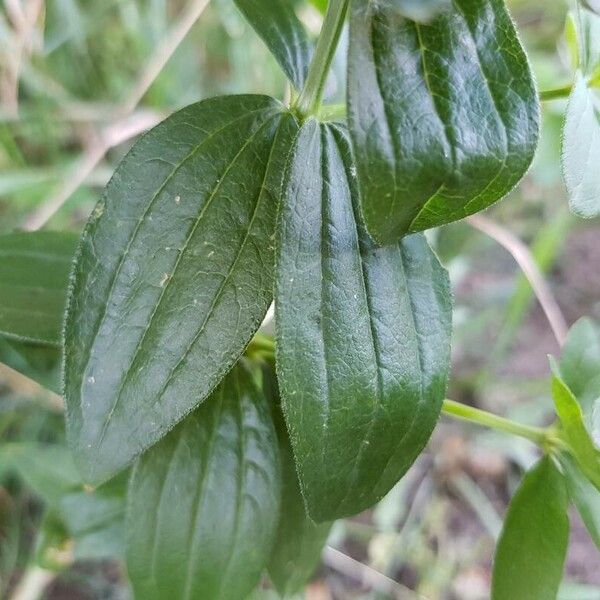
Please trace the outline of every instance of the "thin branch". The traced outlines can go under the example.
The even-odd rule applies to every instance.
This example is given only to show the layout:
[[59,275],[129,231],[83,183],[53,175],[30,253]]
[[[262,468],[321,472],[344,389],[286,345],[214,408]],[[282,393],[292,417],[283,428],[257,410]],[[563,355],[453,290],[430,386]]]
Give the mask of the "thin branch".
[[48,586],[56,577],[57,573],[36,566],[28,569],[23,576],[17,587],[11,596],[11,600],[39,600],[43,595],[45,590]]
[[507,229],[481,215],[474,215],[467,219],[472,226],[495,240],[511,254],[528,280],[544,312],[559,346],[563,345],[568,332],[568,326],[565,318],[550,288],[538,267],[529,249],[520,239]]
[[394,598],[397,600],[427,600],[424,596],[403,585],[371,567],[360,562],[328,545],[324,550],[323,559],[326,565],[338,572],[365,585],[378,592]]
[[209,3],[209,0],[191,0],[178,21],[172,26],[164,39],[157,47],[128,96],[116,110],[117,120],[106,127],[101,133],[97,142],[89,147],[73,169],[72,176],[59,186],[55,193],[45,200],[37,210],[27,218],[23,225],[25,230],[37,230],[44,226],[82,184],[100,163],[111,148],[139,134],[157,123],[156,113],[142,113],[134,122],[128,124],[129,118],[155,80]]
[[23,225],[23,229],[33,231],[41,228],[79,188],[102,161],[110,149],[136,136],[160,122],[160,117],[153,113],[142,113],[107,126],[103,131],[98,141],[90,146],[73,168],[71,175],[64,180],[52,196],[45,201],[38,209],[27,218]]

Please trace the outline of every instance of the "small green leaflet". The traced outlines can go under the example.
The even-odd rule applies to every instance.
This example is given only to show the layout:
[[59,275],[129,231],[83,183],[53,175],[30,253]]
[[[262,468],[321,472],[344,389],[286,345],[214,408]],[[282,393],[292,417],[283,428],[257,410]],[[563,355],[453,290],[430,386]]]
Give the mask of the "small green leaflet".
[[587,430],[597,445],[600,441],[600,327],[589,318],[582,318],[571,328],[561,353],[560,364],[560,372],[566,384],[574,394],[582,409]]
[[569,494],[573,501],[589,533],[591,538],[600,550],[600,492],[588,481],[574,461],[567,455],[561,455],[561,463],[565,473]]
[[304,85],[313,53],[313,46],[302,24],[294,12],[291,0],[235,0],[235,4],[265,43],[295,88],[300,91]]
[[584,417],[581,407],[573,394],[561,377],[558,366],[552,357],[550,361],[553,373],[552,384],[552,392],[557,414],[561,422],[564,436],[570,447],[572,453],[581,470],[589,480],[600,492],[600,452],[595,446],[592,439],[585,426]]
[[569,524],[567,513],[568,497],[564,478],[553,463],[551,457],[545,456],[524,478],[509,507],[495,556],[492,583],[492,600],[556,600],[561,580],[568,542]]
[[563,139],[562,157],[564,178],[568,193],[571,211],[579,217],[590,218],[600,215],[600,171],[596,166],[597,157],[600,156],[600,99],[597,91],[589,87],[584,75],[578,71],[568,104]]
[[394,242],[404,235],[458,220],[485,209],[508,193],[522,178],[533,159],[539,133],[539,108],[536,90],[525,54],[503,0],[454,0],[453,7],[425,26],[405,19],[396,11],[369,0],[355,0],[351,17],[348,86],[348,116],[361,189],[362,209],[368,231],[378,243]]
[[0,236],[0,336],[13,341],[33,343],[37,345],[60,347],[69,276],[78,237],[74,234],[51,232],[36,232],[32,233],[16,233]]
[[72,449],[87,482],[105,481],[164,436],[179,421],[205,399],[234,364],[258,328],[272,300],[275,226],[283,170],[290,142],[297,130],[295,119],[276,100],[263,96],[248,95],[213,98],[178,111],[140,139],[121,163],[86,226],[76,262],[66,325],[65,348],[65,387],[68,433]]
[[280,477],[277,441],[269,406],[244,365],[240,364],[231,371],[208,400],[138,461],[130,482],[126,520],[126,548],[128,572],[137,598],[145,600],[243,600],[258,582],[272,547],[280,503]]
[[281,408],[281,402],[278,391],[276,377],[271,368],[264,367],[263,372],[263,388],[271,404],[279,445],[282,471],[281,475],[282,483],[281,512],[272,552],[267,566],[270,577],[281,596],[285,598],[292,597],[303,589],[319,564],[322,551],[328,537],[332,523],[328,522],[315,524],[307,514],[301,492],[292,449]]
[[379,248],[374,245],[358,221],[358,195],[350,149],[345,130],[309,119],[303,126],[292,150],[279,224],[276,306],[277,365],[283,408],[297,464],[302,490],[310,516],[319,523],[359,512],[382,498],[406,471],[427,442],[439,415],[448,377],[451,324],[451,299],[448,277],[422,235],[410,236],[400,244]]

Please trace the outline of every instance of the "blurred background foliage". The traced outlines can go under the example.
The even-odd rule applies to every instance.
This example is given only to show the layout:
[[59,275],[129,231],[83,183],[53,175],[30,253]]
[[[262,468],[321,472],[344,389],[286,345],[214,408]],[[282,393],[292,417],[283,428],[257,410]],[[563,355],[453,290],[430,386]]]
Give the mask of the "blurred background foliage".
[[[47,228],[79,232],[119,160],[129,148],[135,135],[175,110],[197,100],[219,94],[258,92],[286,98],[286,82],[274,61],[230,0],[212,0],[138,104],[132,101],[149,64],[196,0],[4,0],[0,21],[0,233],[33,226],[51,215]],[[488,597],[491,558],[504,511],[524,469],[535,460],[535,449],[527,443],[442,419],[429,447],[403,481],[372,511],[335,525],[318,571],[306,592],[308,600],[384,598],[482,600]],[[91,495],[82,489],[65,446],[61,400],[7,368],[0,366],[0,597],[10,597],[24,574],[46,600],[112,599],[131,598],[118,556],[122,532],[112,489]],[[459,222],[430,234],[452,277],[456,304],[451,398],[534,424],[546,424],[550,416],[547,353],[557,353],[556,343],[530,288],[510,255],[495,242],[467,224]],[[558,100],[544,104],[542,138],[534,166],[519,188],[486,215],[514,233],[530,247],[570,325],[584,314],[600,319],[600,222],[579,222],[569,215],[560,172],[560,136],[566,101]],[[569,84],[573,72],[563,35],[567,3],[511,0],[511,5],[541,90]],[[575,514],[562,600],[600,600],[600,559]],[[297,10],[310,31],[316,35],[321,23],[319,3],[297,0]],[[331,101],[343,100],[343,43],[326,93]],[[108,519],[114,524],[108,530],[98,527]]]

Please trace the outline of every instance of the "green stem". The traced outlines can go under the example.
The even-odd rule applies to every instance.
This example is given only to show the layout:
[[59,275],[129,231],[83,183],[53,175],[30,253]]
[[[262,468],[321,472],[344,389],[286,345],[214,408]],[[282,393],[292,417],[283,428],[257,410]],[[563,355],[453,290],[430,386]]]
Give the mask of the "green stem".
[[556,99],[565,98],[569,96],[572,90],[572,85],[569,84],[562,87],[549,90],[541,91],[540,94],[540,101],[548,101]]
[[328,8],[312,62],[310,66],[306,82],[295,105],[296,109],[304,116],[317,114],[321,103],[325,82],[337,47],[347,11],[349,0],[330,0]]
[[543,447],[547,447],[549,440],[549,431],[541,428],[524,425],[479,409],[450,400],[444,400],[442,411],[447,415],[463,420],[521,437],[529,440]]

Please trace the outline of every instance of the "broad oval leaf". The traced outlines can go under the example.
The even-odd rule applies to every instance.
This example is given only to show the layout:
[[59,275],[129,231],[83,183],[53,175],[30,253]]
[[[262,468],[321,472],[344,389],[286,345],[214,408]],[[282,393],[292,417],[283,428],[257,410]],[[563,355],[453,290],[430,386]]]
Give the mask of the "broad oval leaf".
[[281,486],[282,490],[280,518],[270,558],[267,566],[270,577],[281,596],[285,598],[292,597],[302,591],[319,564],[323,548],[331,530],[332,522],[314,523],[307,514],[299,483],[293,452],[281,408],[281,403],[275,374],[271,368],[264,368],[263,373],[263,388],[270,401],[279,444],[281,464]]
[[302,88],[306,79],[313,52],[313,46],[302,24],[296,15],[290,0],[235,0],[235,4],[265,43],[283,70],[287,77],[299,92]]
[[448,277],[422,235],[412,236],[399,243],[381,248],[376,247],[358,222],[357,192],[350,150],[344,131],[309,120],[303,126],[292,151],[278,229],[278,258],[276,292],[277,367],[284,411],[298,467],[301,485],[310,516],[318,522],[354,514],[379,501],[406,471],[427,442],[437,420],[445,392],[448,373],[451,326],[451,300]]
[[539,112],[537,94],[524,51],[502,0],[454,0],[453,6],[426,26],[405,19],[395,11],[370,0],[355,0],[352,11],[349,55],[348,114],[362,197],[362,209],[368,231],[378,243],[392,242],[404,235],[461,219],[486,208],[504,196],[519,182],[531,163],[538,140]]
[[180,110],[139,140],[120,165],[86,227],[76,263],[66,326],[65,353],[65,391],[68,409],[67,420],[70,443],[87,481],[104,481],[161,438],[208,395],[236,361],[262,321],[272,299],[275,224],[282,173],[289,141],[296,131],[295,120],[275,100],[262,96],[233,96],[207,100]]
[[565,479],[547,455],[525,476],[509,507],[495,555],[492,584],[492,600],[556,600],[561,580],[568,542],[569,524],[567,513],[568,501]]
[[567,455],[563,455],[561,458],[569,493],[593,542],[600,550],[600,491],[593,486],[583,474],[575,462]]
[[31,233],[16,233],[0,236],[0,337],[19,342],[56,347],[61,345],[62,332],[69,277],[78,237],[76,234],[57,232],[35,232]]
[[141,457],[134,469],[129,489],[126,522],[126,548],[128,572],[137,598],[148,600],[234,600],[245,598],[258,582],[270,552],[277,523],[280,499],[280,477],[276,435],[266,399],[256,387],[249,372],[240,364],[230,372],[208,400],[151,450]]
[[595,166],[600,155],[600,100],[595,90],[589,87],[586,79],[581,72],[578,72],[569,100],[564,130],[562,155],[563,173],[565,182],[569,196],[569,203],[572,212],[579,217],[590,218],[600,215],[600,172]]

